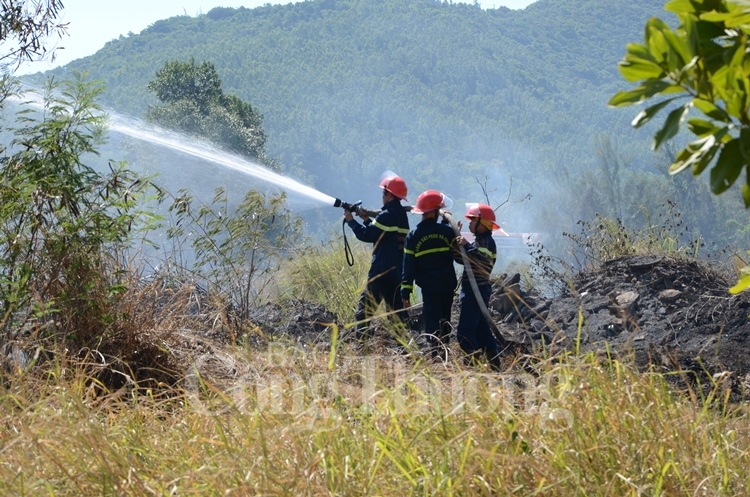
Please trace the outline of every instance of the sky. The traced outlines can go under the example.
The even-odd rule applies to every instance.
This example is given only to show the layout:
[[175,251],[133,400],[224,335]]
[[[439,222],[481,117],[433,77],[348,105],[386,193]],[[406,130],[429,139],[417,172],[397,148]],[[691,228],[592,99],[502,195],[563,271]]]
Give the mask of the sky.
[[[60,40],[54,39],[58,48],[55,62],[44,61],[24,64],[16,73],[22,74],[45,71],[83,57],[94,54],[107,42],[129,32],[138,33],[158,20],[185,14],[193,16],[210,11],[214,7],[244,7],[253,8],[267,4],[288,4],[290,0],[96,0],[64,0],[64,6],[62,22],[69,23],[67,36]],[[502,5],[512,9],[522,9],[536,0],[478,0],[482,8],[496,8]]]

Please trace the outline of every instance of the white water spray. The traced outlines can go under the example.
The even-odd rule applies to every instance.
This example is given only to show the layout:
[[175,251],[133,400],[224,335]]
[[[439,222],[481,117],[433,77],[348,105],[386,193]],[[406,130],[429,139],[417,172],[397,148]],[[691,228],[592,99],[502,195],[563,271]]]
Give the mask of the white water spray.
[[110,130],[144,141],[169,148],[219,165],[276,185],[280,187],[289,193],[296,193],[328,205],[333,206],[336,199],[313,188],[305,185],[237,155],[224,152],[219,152],[209,146],[199,142],[185,143],[187,137],[151,126],[139,120],[110,114]]

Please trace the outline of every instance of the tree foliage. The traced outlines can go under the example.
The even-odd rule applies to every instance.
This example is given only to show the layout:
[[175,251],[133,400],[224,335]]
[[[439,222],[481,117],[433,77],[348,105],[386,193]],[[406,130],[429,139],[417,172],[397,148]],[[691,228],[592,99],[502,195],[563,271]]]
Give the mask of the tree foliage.
[[[336,0],[270,5],[256,8],[216,9],[197,17],[180,16],[159,21],[137,34],[111,41],[98,54],[70,63],[108,82],[107,104],[121,112],[141,114],[152,97],[145,88],[149,78],[169,60],[211,60],[227,91],[263,110],[265,131],[270,135],[265,149],[291,172],[302,171],[321,189],[352,198],[362,198],[362,184],[377,183],[383,170],[399,170],[416,192],[442,186],[456,201],[477,199],[468,198],[476,185],[473,174],[516,178],[517,187],[535,186],[561,165],[594,166],[593,136],[606,128],[616,134],[628,127],[628,113],[605,108],[618,82],[616,63],[626,42],[632,39],[664,0],[561,0],[536,2],[524,10],[485,9],[465,3],[428,0],[387,0],[375,2]],[[459,192],[456,172],[465,165],[472,168]],[[624,149],[646,137],[622,134]],[[648,160],[648,147],[642,147],[641,165]]]
[[[663,124],[654,136],[652,148],[656,150],[666,141],[676,136],[683,125],[697,138],[680,151],[670,169],[672,175],[689,168],[696,177],[710,166],[711,189],[716,194],[723,193],[732,186],[746,167],[750,165],[750,118],[748,111],[750,92],[750,61],[747,57],[750,13],[750,3],[727,0],[672,0],[664,7],[678,15],[681,24],[674,30],[662,20],[653,17],[646,25],[644,44],[628,44],[627,54],[620,65],[621,73],[627,80],[639,84],[635,89],[620,92],[611,99],[610,106],[624,106],[652,99],[659,100],[640,112],[633,121],[633,126],[639,127],[654,118],[663,109],[672,107]],[[741,191],[746,207],[750,207],[750,173]],[[691,117],[690,112],[694,109],[702,115]]]
[[46,44],[47,39],[56,34],[61,37],[66,33],[67,24],[58,23],[63,7],[62,0],[0,0],[0,43],[3,47],[0,51],[0,64],[5,65],[19,64],[25,60],[30,61],[42,58],[48,54]]
[[202,114],[208,114],[210,104],[219,101],[222,95],[221,82],[212,63],[204,61],[198,67],[192,58],[189,62],[172,61],[166,63],[164,68],[156,72],[156,79],[148,83],[148,89],[156,94],[157,99],[164,103],[173,104],[183,100],[188,100],[195,104]]
[[[670,0],[664,8],[676,14],[680,22],[675,30],[659,18],[650,18],[645,27],[644,43],[629,44],[624,60],[620,64],[620,71],[628,81],[639,84],[636,88],[618,92],[610,101],[611,106],[627,106],[651,100],[651,104],[640,112],[632,122],[634,127],[642,126],[666,109],[670,110],[661,127],[654,134],[652,145],[654,151],[685,128],[696,137],[677,153],[669,171],[673,174],[689,169],[695,177],[710,167],[710,187],[714,194],[724,193],[736,182],[744,170],[747,178],[741,188],[745,207],[750,207],[750,68],[747,52],[750,47],[750,3],[743,0]],[[750,287],[750,269],[746,268],[744,277],[731,291],[736,292]]]
[[276,165],[267,156],[264,148],[266,139],[262,124],[262,115],[255,111],[250,104],[233,95],[225,95],[222,90],[222,83],[212,63],[205,61],[197,65],[193,58],[189,62],[175,61],[167,62],[163,68],[156,73],[156,78],[148,83],[148,89],[153,92],[163,105],[149,107],[145,117],[150,121],[165,127],[189,133],[208,140],[219,146],[234,152],[242,154],[267,165]]

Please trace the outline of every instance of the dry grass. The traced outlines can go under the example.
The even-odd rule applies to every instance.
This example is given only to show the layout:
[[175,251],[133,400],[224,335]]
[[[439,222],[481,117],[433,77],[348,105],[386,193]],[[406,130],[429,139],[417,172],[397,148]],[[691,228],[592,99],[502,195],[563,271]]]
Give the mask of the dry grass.
[[[338,344],[335,332],[331,348],[273,343],[265,350],[213,338],[245,332],[243,323],[230,323],[225,305],[202,296],[184,279],[162,276],[146,282],[132,280],[118,302],[108,340],[86,352],[51,354],[32,367],[0,373],[0,495],[324,495],[750,495],[750,416],[744,406],[730,406],[719,383],[708,400],[675,391],[661,374],[641,374],[627,363],[590,356],[566,356],[509,365],[506,373],[424,361],[417,351],[402,356],[374,346],[370,355],[357,355],[355,344]],[[326,303],[346,324],[367,270],[367,258],[359,253],[354,271],[342,264],[343,254],[324,247],[290,266],[293,296]],[[141,381],[139,372],[166,371],[168,381]],[[110,361],[119,356],[122,368]]]
[[620,362],[601,363],[592,356],[538,364],[536,374],[465,371],[455,365],[435,365],[396,356],[355,356],[346,346],[333,358],[328,352],[276,346],[268,352],[236,351],[235,361],[244,365],[233,382],[216,387],[194,374],[182,386],[158,395],[150,390],[127,389],[97,396],[88,377],[60,368],[50,370],[45,381],[18,373],[4,378],[0,406],[0,492],[7,495],[474,495],[746,495],[750,493],[750,416],[717,401],[712,408],[700,408],[670,389],[662,376],[638,373]]
[[360,294],[366,282],[371,258],[370,247],[355,240],[350,240],[353,256],[353,266],[349,266],[346,259],[343,241],[340,237],[325,245],[308,247],[285,266],[279,280],[285,283],[281,290],[284,296],[298,298],[325,305],[327,309],[337,315],[340,322],[354,322],[354,311]]

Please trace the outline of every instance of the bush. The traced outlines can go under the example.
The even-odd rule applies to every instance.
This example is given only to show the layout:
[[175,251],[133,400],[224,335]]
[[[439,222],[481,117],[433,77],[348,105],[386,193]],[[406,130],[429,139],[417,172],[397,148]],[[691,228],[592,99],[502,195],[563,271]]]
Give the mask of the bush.
[[[206,287],[207,291],[225,304],[228,314],[237,319],[233,326],[238,326],[250,316],[252,308],[261,302],[282,266],[282,262],[302,240],[302,220],[286,209],[286,194],[280,193],[267,197],[264,193],[253,190],[249,191],[241,203],[235,207],[230,204],[225,188],[218,188],[211,205],[196,205],[191,195],[183,189],[173,201],[170,210],[176,217],[174,224],[168,231],[168,237],[182,247],[186,239],[195,251],[193,266],[194,277]],[[234,333],[242,330],[234,329]]]
[[84,154],[96,154],[96,146],[102,143],[106,117],[94,99],[103,91],[98,83],[86,82],[80,74],[75,81],[58,83],[50,79],[40,95],[41,104],[26,104],[19,113],[10,155],[3,155],[0,195],[0,313],[1,325],[7,336],[14,330],[44,327],[55,332],[55,339],[73,342],[77,347],[92,347],[106,339],[114,320],[113,309],[125,288],[118,256],[127,246],[136,227],[152,225],[156,218],[139,209],[139,202],[147,193],[149,183],[121,164],[111,163],[108,174],[100,173],[82,163]]

